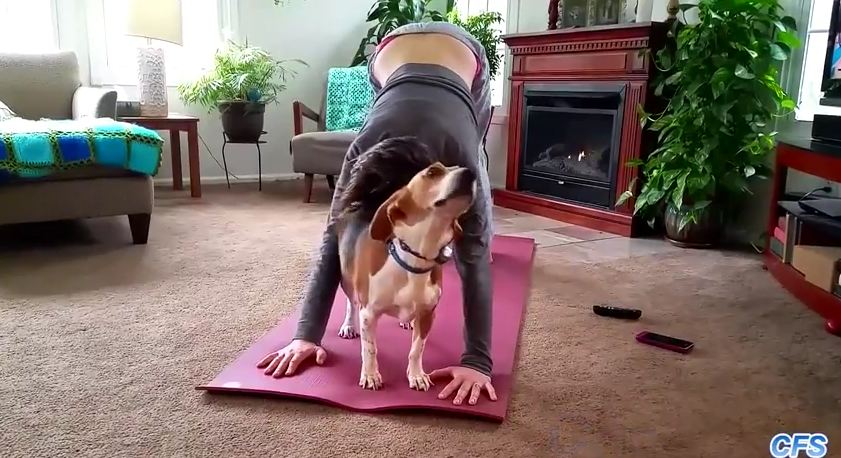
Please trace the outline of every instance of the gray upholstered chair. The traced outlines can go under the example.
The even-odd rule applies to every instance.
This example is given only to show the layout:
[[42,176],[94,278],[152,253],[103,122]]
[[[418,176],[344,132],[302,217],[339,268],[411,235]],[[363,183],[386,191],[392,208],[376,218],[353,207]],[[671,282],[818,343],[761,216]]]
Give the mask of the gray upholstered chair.
[[[323,97],[319,112],[314,111],[299,101],[293,102],[293,118],[294,128],[293,137],[290,143],[293,171],[304,174],[304,202],[310,202],[312,191],[314,175],[326,175],[331,192],[334,188],[334,180],[340,173],[345,154],[357,135],[355,132],[344,131],[338,132],[326,131],[324,118],[325,100]],[[316,123],[316,130],[309,132],[304,132],[304,117]]]
[[[152,210],[154,193],[152,179],[126,171],[96,166],[86,167],[58,173],[40,179],[14,180],[0,185],[0,225],[9,224],[127,215],[134,243],[146,243]],[[18,117],[34,120],[43,118],[58,119],[79,119],[85,117],[116,117],[116,91],[82,86],[78,62],[75,53],[62,51],[42,54],[18,54],[0,53],[0,98]]]

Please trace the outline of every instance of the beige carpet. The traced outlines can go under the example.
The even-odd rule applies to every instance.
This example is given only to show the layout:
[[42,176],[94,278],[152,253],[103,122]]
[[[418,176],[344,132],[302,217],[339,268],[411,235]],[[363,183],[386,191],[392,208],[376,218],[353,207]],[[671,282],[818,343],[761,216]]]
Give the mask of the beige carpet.
[[[673,250],[628,250],[624,256],[584,256],[587,245],[555,246],[538,250],[509,417],[502,425],[425,414],[356,414],[312,403],[206,394],[192,387],[208,380],[274,323],[293,312],[301,292],[325,216],[326,204],[301,205],[297,188],[272,183],[261,195],[249,184],[234,190],[208,189],[201,201],[161,192],[148,246],[131,246],[124,218],[0,230],[0,456],[375,456],[767,457],[768,441],[777,431],[828,433],[830,457],[841,452],[841,340],[824,333],[821,320],[787,294],[762,269],[757,257],[748,254]],[[635,343],[632,335],[644,327],[696,341],[696,351],[686,357]],[[602,301],[643,308],[643,321],[630,323],[593,316],[591,306]],[[326,202],[324,188],[317,199]]]

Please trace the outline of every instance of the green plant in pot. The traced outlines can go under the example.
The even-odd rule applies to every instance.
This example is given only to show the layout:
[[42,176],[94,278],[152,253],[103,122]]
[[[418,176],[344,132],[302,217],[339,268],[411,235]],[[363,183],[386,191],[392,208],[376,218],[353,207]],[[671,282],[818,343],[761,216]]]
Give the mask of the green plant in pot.
[[776,0],[701,0],[698,5],[680,5],[683,12],[697,7],[699,20],[692,24],[674,23],[670,42],[656,54],[654,61],[660,71],[654,93],[670,100],[662,113],[640,113],[643,126],[657,134],[657,148],[643,160],[630,162],[629,166],[641,166],[643,183],[636,195],[637,180],[619,198],[618,205],[634,196],[634,212],[653,225],[661,219],[668,239],[681,246],[712,246],[720,241],[723,225],[742,199],[749,195],[751,181],[769,176],[771,172],[768,157],[774,148],[776,132],[771,131],[775,120],[793,111],[795,104],[778,83],[778,67],[799,44],[795,31],[795,19],[779,14],[782,8]]
[[288,65],[292,62],[307,65],[303,61],[295,59],[289,60],[277,60],[262,48],[230,42],[215,53],[212,69],[194,82],[178,85],[179,96],[185,104],[197,104],[211,112],[216,109],[220,112],[224,131],[230,141],[245,142],[257,142],[263,131],[265,109],[267,104],[277,102],[278,95],[286,89],[285,82],[296,74]]
[[401,26],[411,23],[437,21],[446,21],[446,15],[454,9],[455,0],[447,0],[444,13],[429,7],[433,0],[376,0],[369,11],[366,22],[375,22],[361,42],[350,66],[362,65],[366,63],[371,47],[378,45],[387,34]]

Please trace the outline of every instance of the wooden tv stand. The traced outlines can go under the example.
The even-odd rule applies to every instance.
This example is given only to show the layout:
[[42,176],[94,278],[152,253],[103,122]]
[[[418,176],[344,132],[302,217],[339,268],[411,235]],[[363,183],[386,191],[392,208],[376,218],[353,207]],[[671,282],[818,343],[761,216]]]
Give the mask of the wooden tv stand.
[[[785,193],[788,170],[792,169],[835,182],[841,182],[841,145],[834,145],[821,142],[812,142],[808,130],[803,131],[779,136],[776,150],[775,169],[768,224],[769,243],[782,211],[779,202]],[[764,258],[767,269],[781,285],[806,305],[826,320],[826,331],[841,336],[841,298],[806,281],[803,275],[793,267],[777,258],[767,246]]]

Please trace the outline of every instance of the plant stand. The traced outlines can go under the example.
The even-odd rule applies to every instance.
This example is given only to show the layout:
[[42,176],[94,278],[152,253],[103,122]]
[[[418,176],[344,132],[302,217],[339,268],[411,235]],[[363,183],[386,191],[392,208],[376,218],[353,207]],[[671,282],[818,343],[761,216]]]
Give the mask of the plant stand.
[[[248,142],[230,141],[226,133],[223,131],[223,144],[222,149],[223,163],[225,171],[227,187],[230,189],[229,175],[226,160],[225,151],[227,144],[254,144],[256,148],[258,157],[258,190],[262,192],[262,183],[261,160],[261,153],[260,144],[264,144],[268,142],[262,140],[258,140],[254,142]],[[261,134],[266,134],[266,131],[262,131]]]

